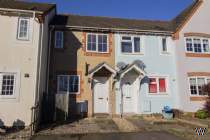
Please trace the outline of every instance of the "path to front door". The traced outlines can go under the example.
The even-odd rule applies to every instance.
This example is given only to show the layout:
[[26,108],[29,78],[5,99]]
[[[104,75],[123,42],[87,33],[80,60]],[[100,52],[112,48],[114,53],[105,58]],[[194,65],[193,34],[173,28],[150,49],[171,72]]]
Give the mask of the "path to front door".
[[108,77],[94,77],[94,84],[95,82],[94,87],[94,113],[109,113],[108,105],[109,95],[109,82]]

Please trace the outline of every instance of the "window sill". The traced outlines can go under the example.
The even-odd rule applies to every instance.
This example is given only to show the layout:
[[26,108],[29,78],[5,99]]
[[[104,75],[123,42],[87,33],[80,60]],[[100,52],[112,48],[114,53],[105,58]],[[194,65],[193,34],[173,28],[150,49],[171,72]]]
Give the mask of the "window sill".
[[13,100],[17,98],[14,96],[4,96],[0,95],[0,100]]
[[210,58],[210,54],[208,53],[186,53],[186,57],[199,57]]
[[144,55],[144,53],[123,53],[121,52],[122,55]]
[[170,55],[170,53],[168,52],[161,52],[161,55]]
[[205,101],[210,97],[203,95],[205,96],[192,96],[190,97],[190,101]]
[[161,96],[170,95],[167,93],[150,93],[147,95],[154,96]]

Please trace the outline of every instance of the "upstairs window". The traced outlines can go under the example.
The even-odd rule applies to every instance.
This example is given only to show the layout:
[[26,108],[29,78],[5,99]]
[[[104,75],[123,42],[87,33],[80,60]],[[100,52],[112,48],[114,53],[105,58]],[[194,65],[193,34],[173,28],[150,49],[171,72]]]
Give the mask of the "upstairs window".
[[62,31],[55,31],[55,46],[54,47],[58,49],[62,49],[63,47],[63,36],[64,36]]
[[122,36],[121,39],[121,51],[122,53],[135,54],[142,53],[141,42],[141,41],[140,37],[130,36]]
[[29,40],[29,19],[27,18],[19,18],[18,27],[18,36],[17,34],[18,39],[23,40]]
[[156,94],[160,94],[168,92],[167,91],[167,87],[166,78],[162,77],[164,78],[160,77],[156,77],[152,78],[149,78],[149,93]]
[[58,90],[57,90],[60,94],[60,92],[73,94],[77,94],[79,93],[80,81],[80,77],[77,75],[59,75],[58,78],[58,84],[57,86]]
[[87,49],[86,47],[87,52],[91,52],[104,53],[108,53],[108,35],[104,34],[94,34],[90,33],[92,34],[87,34]]
[[169,49],[168,51],[167,38],[165,37],[164,36],[161,40],[161,53],[164,53],[162,54],[167,53],[168,53]]
[[16,74],[10,73],[0,73],[0,96],[5,97],[7,97],[14,96],[15,88],[16,78]]
[[209,83],[210,82],[210,78],[206,77],[190,77],[189,79],[190,91],[191,95],[200,96],[206,95],[207,94],[202,91],[203,86]]
[[197,38],[186,38],[186,50],[187,52],[198,53],[210,53],[209,43],[209,39],[205,38],[201,38],[195,37]]

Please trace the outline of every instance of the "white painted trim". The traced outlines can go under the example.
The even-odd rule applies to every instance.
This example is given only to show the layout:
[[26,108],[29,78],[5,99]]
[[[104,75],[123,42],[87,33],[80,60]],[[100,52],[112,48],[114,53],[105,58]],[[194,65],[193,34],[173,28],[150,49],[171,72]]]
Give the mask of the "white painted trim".
[[[210,77],[208,76],[189,76],[187,82],[188,80],[188,89],[189,97],[196,97],[194,96],[199,97],[197,96],[202,97],[208,97],[208,95],[199,95],[198,90],[197,79],[200,78],[204,78],[205,82],[205,84],[207,84],[207,80],[210,79]],[[191,78],[195,78],[196,80],[196,88],[197,94],[196,95],[192,95],[191,93],[190,84],[190,80]]]
[[[109,46],[110,48],[109,43],[109,34],[99,33],[87,33],[86,36],[86,52],[96,53],[105,54],[109,53]],[[98,49],[98,36],[100,35],[106,35],[107,39],[107,51],[105,52],[99,52]],[[96,51],[94,51],[88,50],[88,35],[96,35]]]
[[[144,40],[144,36],[140,35],[136,35],[132,34],[133,35],[127,34],[119,34],[120,36],[119,42],[120,50],[120,54],[123,55],[140,55],[144,56],[145,54]],[[122,41],[125,42],[131,42],[132,46],[132,51],[131,53],[123,52],[122,51],[122,44],[121,46]],[[134,38],[140,38],[140,52],[134,52]],[[124,37],[129,37],[132,39],[128,41],[121,39]]]
[[[17,34],[17,38],[18,40],[29,41],[30,29],[30,25],[31,27],[30,22],[30,18],[23,17],[19,17],[21,18],[18,18],[18,23]],[[22,20],[27,21],[28,22],[27,31],[27,36],[26,37],[22,37],[18,36],[20,35],[20,24]]]
[[[209,38],[199,37],[193,36],[189,36],[191,37],[184,37],[184,41],[185,45],[184,43],[185,48],[185,52],[187,53],[202,54],[210,54],[210,39]],[[200,39],[201,45],[201,52],[195,52],[194,49],[194,39]],[[209,44],[209,52],[202,52],[204,51],[203,46],[203,40],[208,40]],[[188,39],[192,39],[192,47],[193,51],[187,51],[187,41],[186,40]]]
[[91,29],[95,30],[93,29],[97,30],[101,29],[102,30],[111,30],[120,32],[120,31],[124,32],[125,31],[132,32],[136,32],[134,33],[139,32],[143,33],[147,32],[154,33],[158,33],[168,35],[170,35],[174,32],[170,31],[165,31],[151,30],[146,30],[132,29],[126,29],[112,28],[102,28],[98,27],[100,28],[94,27],[89,27],[79,26],[75,26],[63,25],[65,26],[61,25],[56,25],[58,26],[52,25],[54,27],[61,27],[74,28],[87,29]]
[[135,65],[134,65],[121,74],[121,77],[125,77],[123,76],[128,72],[133,69],[137,70],[139,73],[145,75],[145,72],[137,66]]
[[[80,88],[81,84],[80,75],[57,75],[57,94],[76,94],[76,95],[80,94]],[[78,81],[79,79],[78,84],[79,82],[78,88],[78,92],[69,92],[68,88],[69,90],[69,77],[71,76],[78,76]],[[61,76],[66,76],[68,80],[68,83],[67,92],[61,91],[59,91],[59,80],[60,82],[59,77]]]
[[14,90],[14,94],[10,96],[9,94],[9,96],[1,95],[0,96],[0,102],[3,101],[13,100],[11,101],[15,100],[15,101],[19,99],[20,90],[20,86],[21,78],[20,71],[18,70],[4,70],[0,69],[0,72],[3,73],[10,73],[8,74],[12,73],[15,74],[15,81]]
[[104,64],[90,74],[91,78],[92,77],[94,73],[95,73],[99,70],[104,67],[109,70],[109,71],[113,73],[113,76],[116,75],[117,71],[115,70],[105,63]]
[[[159,43],[158,46],[159,44],[159,52],[161,56],[170,56],[171,54],[171,48],[169,47],[170,45],[169,41],[169,37],[165,36],[160,36],[162,37],[158,37],[159,42],[158,40]],[[164,52],[163,49],[163,45],[162,47],[163,43],[162,45],[162,39],[165,38],[166,40],[166,45],[167,51]]]
[[[169,97],[171,96],[171,92],[170,87],[171,86],[170,83],[170,76],[168,75],[164,75],[154,74],[156,75],[151,74],[147,76],[149,77],[147,78],[156,78],[157,82],[157,93],[149,93],[149,82],[147,85],[147,91],[146,96],[149,97]],[[161,78],[165,78],[166,86],[166,92],[162,93],[164,92],[159,92],[159,79]]]
[[43,12],[39,11],[34,10],[36,11],[30,10],[26,10],[14,9],[4,8],[0,8],[0,10],[7,11],[20,12],[25,12],[34,13],[35,12],[36,13],[43,14]]

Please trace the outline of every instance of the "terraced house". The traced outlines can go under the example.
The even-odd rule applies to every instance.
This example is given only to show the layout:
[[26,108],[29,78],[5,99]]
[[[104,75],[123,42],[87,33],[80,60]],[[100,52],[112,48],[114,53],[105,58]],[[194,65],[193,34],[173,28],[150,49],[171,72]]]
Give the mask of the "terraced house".
[[[129,114],[142,114],[161,113],[164,106],[168,106],[188,112],[193,112],[203,107],[207,96],[201,90],[202,86],[210,82],[210,50],[209,46],[210,32],[209,26],[210,20],[207,16],[210,1],[206,0],[196,0],[176,17],[169,21],[137,20],[106,17],[102,17],[56,14],[55,5],[42,4],[38,7],[16,11],[19,15],[12,16],[18,20],[11,23],[17,25],[17,32],[22,29],[20,12],[33,12],[33,19],[43,17],[38,21],[46,22],[46,31],[44,35],[33,31],[37,38],[33,37],[33,43],[39,46],[34,47],[37,56],[44,56],[34,62],[32,56],[28,54],[27,50],[25,54],[20,56],[14,55],[10,52],[13,48],[9,48],[11,45],[4,45],[0,48],[4,49],[8,46],[8,50],[1,55],[7,54],[8,59],[1,62],[3,76],[5,72],[11,72],[4,68],[11,63],[11,66],[29,66],[37,64],[43,66],[43,79],[39,79],[40,73],[32,73],[35,69],[21,72],[22,80],[13,85],[15,95],[23,95],[25,90],[30,86],[26,84],[30,84],[38,86],[31,92],[35,100],[39,99],[37,89],[41,92],[46,91],[46,96],[49,102],[54,104],[50,114],[57,119],[80,115],[92,117],[96,114],[107,114],[113,116],[121,116]],[[7,104],[13,112],[12,106],[16,100],[5,100],[1,99],[0,104]],[[19,113],[9,113],[0,108],[0,117],[9,115],[17,117]],[[28,82],[24,83],[24,80],[31,79],[31,74],[37,78],[32,78],[41,81],[43,88],[39,86],[40,82]],[[44,14],[35,14],[41,6],[50,8]],[[24,99],[19,98],[18,103],[30,108]],[[8,80],[3,77],[1,93],[3,98],[5,93],[4,88],[4,81]],[[10,4],[9,6],[3,1],[2,11],[8,8],[13,9]],[[6,19],[10,19],[9,15],[2,12],[1,17]],[[28,7],[34,3],[17,2]],[[25,30],[24,26],[24,32],[20,36],[30,33],[31,30]],[[23,22],[28,26],[36,25],[41,28],[38,23],[30,24]],[[0,23],[4,26],[9,24],[3,23],[7,20],[1,20]],[[16,36],[7,36],[18,40],[19,34]],[[14,57],[18,59],[11,59],[8,53]],[[20,58],[22,63],[16,63]],[[20,40],[22,47],[24,47],[22,40]],[[40,47],[46,51],[39,51]],[[22,7],[15,7],[14,9],[19,9]],[[21,88],[16,84],[22,84]],[[54,17],[51,22],[50,17]],[[11,29],[4,28],[5,31]],[[14,45],[18,44],[15,40]],[[30,49],[26,47],[21,49]],[[4,43],[5,39],[0,42]],[[44,42],[38,43],[39,40]],[[10,62],[4,63],[7,60]]]
[[[29,126],[33,122],[39,118],[39,111],[41,106],[41,102],[43,93],[47,91],[46,88],[47,70],[48,42],[48,29],[49,23],[54,16],[56,12],[55,5],[49,4],[31,3],[21,2],[10,0],[0,0],[0,57],[1,55],[0,64],[0,126],[4,125],[7,126],[20,125],[24,125]],[[35,114],[34,116],[34,109],[37,110]]]

